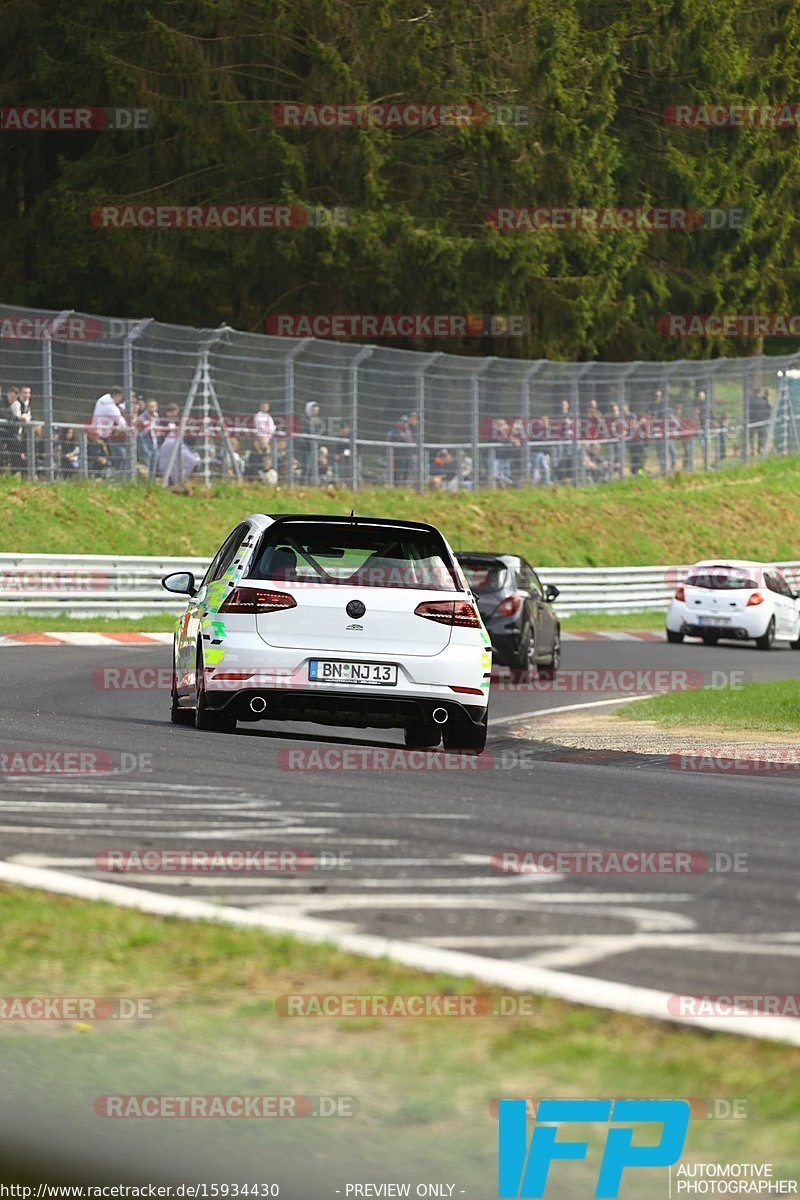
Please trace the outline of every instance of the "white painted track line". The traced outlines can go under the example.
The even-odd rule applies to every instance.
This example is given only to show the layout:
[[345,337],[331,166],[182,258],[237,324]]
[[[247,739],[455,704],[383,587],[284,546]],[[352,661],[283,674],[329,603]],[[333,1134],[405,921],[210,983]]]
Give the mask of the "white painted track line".
[[363,934],[344,932],[336,924],[314,918],[271,914],[218,905],[191,898],[174,897],[49,870],[0,862],[0,882],[77,897],[85,900],[106,902],[156,915],[195,920],[207,920],[294,936],[311,943],[330,943],[347,952],[369,958],[387,957],[397,963],[426,972],[464,976],[516,991],[553,997],[564,1001],[714,1031],[800,1046],[800,1021],[784,1017],[672,1017],[668,1010],[669,993],[524,964]]
[[511,716],[489,720],[489,728],[495,728],[502,725],[518,723],[524,720],[547,715],[620,704],[652,698],[656,694],[637,694],[596,701],[561,706],[545,709],[533,710]]

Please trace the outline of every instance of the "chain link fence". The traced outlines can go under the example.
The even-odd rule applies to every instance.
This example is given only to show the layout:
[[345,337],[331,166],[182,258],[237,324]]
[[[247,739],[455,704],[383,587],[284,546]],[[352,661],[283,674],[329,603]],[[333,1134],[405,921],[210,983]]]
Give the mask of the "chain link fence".
[[701,471],[798,449],[797,421],[800,416],[800,355],[667,362],[567,363],[428,353],[323,340],[276,337],[235,331],[226,326],[211,330],[75,313],[0,307],[0,471],[32,480],[95,478],[175,484],[188,480],[254,480],[265,484],[463,490],[558,484],[586,486],[632,475]]

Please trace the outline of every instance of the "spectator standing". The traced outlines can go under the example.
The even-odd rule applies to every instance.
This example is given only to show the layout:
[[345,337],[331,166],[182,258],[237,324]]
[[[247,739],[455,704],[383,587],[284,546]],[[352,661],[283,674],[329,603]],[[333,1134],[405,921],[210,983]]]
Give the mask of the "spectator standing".
[[32,418],[32,409],[31,405],[32,391],[30,386],[26,385],[20,389],[18,401],[20,408],[20,421],[22,425],[26,425],[30,423]]
[[[168,484],[172,485],[183,482],[188,477],[198,464],[200,460],[198,455],[192,450],[192,438],[186,437],[176,453],[174,463],[169,471]],[[166,478],[174,448],[178,440],[176,426],[172,423],[160,447],[157,460],[157,472],[162,478]]]
[[340,427],[338,437],[348,440],[337,442],[333,456],[333,467],[335,478],[346,487],[353,487],[353,462],[350,443],[351,433],[351,425],[345,421]]
[[254,425],[254,431],[257,439],[263,444],[265,443],[265,452],[269,450],[273,439],[276,433],[276,424],[270,412],[270,402],[265,401],[260,404],[259,412],[255,414]]
[[114,385],[96,401],[89,429],[94,430],[104,444],[111,464],[115,469],[123,470],[126,459],[126,448],[124,442],[128,426],[122,411],[123,397],[123,388]]
[[305,407],[304,426],[303,432],[307,435],[304,446],[303,461],[304,465],[303,474],[305,481],[311,483],[314,479],[314,465],[317,459],[317,439],[324,431],[324,423],[320,415],[320,405],[316,402],[308,402]]
[[388,432],[387,439],[392,445],[393,467],[392,476],[395,484],[404,485],[407,481],[410,473],[412,449],[414,440],[408,415],[403,415]]
[[161,437],[160,433],[161,423],[157,399],[148,399],[143,410],[139,415],[137,421],[138,445],[139,460],[148,476],[154,477]]
[[20,455],[21,409],[19,400],[20,390],[16,385],[11,385],[7,389],[0,402],[0,469],[7,471],[18,471],[21,467]]

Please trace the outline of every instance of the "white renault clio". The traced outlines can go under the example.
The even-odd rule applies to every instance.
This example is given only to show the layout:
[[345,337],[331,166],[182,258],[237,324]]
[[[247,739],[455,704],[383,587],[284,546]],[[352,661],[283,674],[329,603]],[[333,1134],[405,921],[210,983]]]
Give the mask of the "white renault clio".
[[754,640],[759,648],[769,650],[776,639],[788,640],[795,649],[800,649],[800,605],[797,594],[777,566],[740,560],[706,560],[691,567],[684,583],[677,588],[667,613],[666,628],[669,642],[681,642],[685,636],[699,637],[707,644],[715,644],[719,639]]
[[161,582],[168,591],[189,596],[189,602],[175,629],[172,722],[221,731],[235,730],[237,721],[294,720],[354,727],[403,728],[406,747],[435,747],[479,753],[485,748],[491,666],[490,639],[450,545],[433,525],[417,522],[349,517],[256,514],[247,518],[228,536],[198,585],[190,573],[170,574]]

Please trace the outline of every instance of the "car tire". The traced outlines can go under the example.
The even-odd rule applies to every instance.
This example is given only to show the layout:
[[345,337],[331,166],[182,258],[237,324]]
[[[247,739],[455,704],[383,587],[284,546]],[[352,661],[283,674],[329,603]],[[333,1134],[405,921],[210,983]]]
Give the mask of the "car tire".
[[198,643],[196,666],[196,701],[193,715],[195,728],[203,731],[234,732],[236,728],[236,718],[229,710],[215,711],[208,707],[206,697],[204,685],[204,672],[202,648]]
[[444,749],[448,751],[479,754],[483,752],[485,748],[488,730],[488,709],[479,724],[475,724],[465,715],[455,714],[443,727],[443,741]]
[[682,643],[684,639],[684,634],[681,632],[674,631],[667,628],[666,631],[667,642],[674,644]]
[[771,618],[765,634],[755,639],[756,646],[762,650],[771,650],[775,640],[775,618]]
[[704,631],[701,635],[702,640],[705,645],[717,645],[720,636],[718,632]]
[[543,679],[550,680],[554,679],[560,666],[561,656],[560,626],[557,626],[554,636],[551,660],[538,666],[538,673]]
[[185,726],[190,726],[194,725],[194,710],[186,708],[180,708],[178,704],[178,696],[175,688],[176,670],[173,654],[172,682],[171,683],[171,704],[170,719],[173,724]]
[[404,732],[404,741],[407,749],[425,749],[438,747],[441,740],[441,730],[439,726],[419,723],[407,727]]
[[789,644],[793,650],[800,650],[800,639],[793,641]]
[[517,653],[511,660],[509,664],[514,680],[518,682],[526,680],[531,680],[535,677],[537,670],[535,660],[536,650],[533,629],[530,624],[525,624],[520,639],[520,647]]

